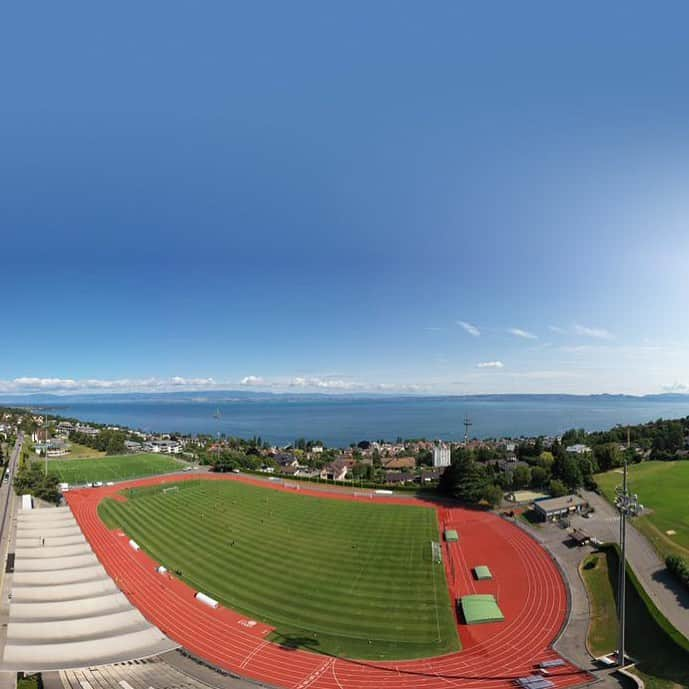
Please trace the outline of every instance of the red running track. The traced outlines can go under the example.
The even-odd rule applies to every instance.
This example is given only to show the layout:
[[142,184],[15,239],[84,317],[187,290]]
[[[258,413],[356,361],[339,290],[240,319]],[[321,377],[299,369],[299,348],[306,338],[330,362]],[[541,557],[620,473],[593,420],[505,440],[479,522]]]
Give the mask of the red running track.
[[[470,626],[458,624],[463,650],[457,653],[421,660],[392,662],[358,661],[330,657],[307,651],[286,649],[264,639],[272,628],[262,624],[247,626],[248,618],[225,608],[212,609],[194,599],[194,590],[175,577],[156,573],[157,564],[142,551],[130,548],[127,536],[118,530],[110,531],[98,517],[99,502],[126,488],[200,478],[196,476],[151,478],[105,487],[70,491],[66,498],[84,533],[104,567],[132,603],[162,631],[193,654],[225,670],[275,686],[296,689],[435,689],[453,687],[484,689],[514,689],[516,678],[533,673],[537,663],[559,657],[550,646],[564,624],[567,613],[566,589],[558,569],[543,548],[518,527],[490,513],[455,507],[440,507],[414,499],[375,496],[377,502],[415,504],[437,510],[441,528],[456,528],[460,535],[459,543],[443,543],[443,553],[451,599],[471,593],[494,593],[505,616],[505,622]],[[592,676],[568,663],[549,676],[559,688],[590,682]],[[291,490],[253,479],[224,475],[204,475],[203,480],[241,480],[269,490]],[[479,564],[488,564],[493,574],[493,581],[475,582],[470,569]],[[301,486],[299,493],[358,501],[369,498],[330,492],[318,492]]]

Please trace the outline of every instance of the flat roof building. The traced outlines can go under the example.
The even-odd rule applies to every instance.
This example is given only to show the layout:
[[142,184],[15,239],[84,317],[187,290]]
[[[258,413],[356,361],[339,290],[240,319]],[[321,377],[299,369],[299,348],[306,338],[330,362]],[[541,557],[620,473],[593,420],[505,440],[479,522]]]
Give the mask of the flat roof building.
[[576,495],[568,495],[566,496],[552,498],[536,501],[534,505],[535,510],[544,521],[554,521],[571,514],[582,512],[589,507],[588,502],[582,498]]

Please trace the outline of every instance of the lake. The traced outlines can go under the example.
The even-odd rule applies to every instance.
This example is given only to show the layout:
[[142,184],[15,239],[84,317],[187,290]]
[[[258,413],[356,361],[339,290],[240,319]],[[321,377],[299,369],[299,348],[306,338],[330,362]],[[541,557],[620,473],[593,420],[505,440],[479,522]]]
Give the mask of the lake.
[[689,397],[673,399],[589,396],[455,397],[405,397],[347,398],[329,397],[301,399],[297,396],[253,399],[232,398],[226,399],[191,399],[104,401],[72,402],[62,399],[54,413],[105,424],[122,425],[150,432],[175,432],[189,434],[225,434],[247,438],[257,434],[272,443],[287,444],[300,437],[321,440],[329,446],[345,446],[361,440],[416,438],[459,440],[464,436],[463,418],[467,414],[473,422],[469,435],[479,438],[513,436],[557,435],[572,427],[582,427],[588,430],[603,430],[618,424],[633,424],[662,418],[676,418],[689,415]]

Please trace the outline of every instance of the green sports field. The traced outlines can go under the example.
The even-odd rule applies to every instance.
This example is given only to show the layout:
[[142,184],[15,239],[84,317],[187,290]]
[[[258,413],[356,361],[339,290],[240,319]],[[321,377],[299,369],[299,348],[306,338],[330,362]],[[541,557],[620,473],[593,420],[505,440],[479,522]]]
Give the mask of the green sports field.
[[136,454],[134,455],[110,456],[99,458],[64,460],[49,460],[48,465],[48,472],[58,475],[60,481],[75,485],[101,481],[118,481],[182,470],[186,464],[167,456],[162,456],[158,454]]
[[177,490],[169,491],[170,484],[126,491],[127,503],[106,499],[98,510],[109,527],[120,527],[157,561],[180,574],[189,585],[213,597],[230,608],[276,627],[273,641],[344,657],[376,659],[400,659],[428,657],[459,650],[460,645],[443,566],[432,561],[431,540],[440,541],[436,511],[418,506],[390,505],[312,497],[251,486],[237,481],[198,481],[181,482]]
[[[667,461],[638,463],[629,467],[629,485],[632,492],[638,494],[640,502],[648,509],[648,513],[634,521],[639,529],[651,540],[658,551],[663,555],[673,552],[689,558],[689,472],[689,461]],[[622,483],[622,475],[618,469],[594,477],[609,501],[614,499],[615,487]]]

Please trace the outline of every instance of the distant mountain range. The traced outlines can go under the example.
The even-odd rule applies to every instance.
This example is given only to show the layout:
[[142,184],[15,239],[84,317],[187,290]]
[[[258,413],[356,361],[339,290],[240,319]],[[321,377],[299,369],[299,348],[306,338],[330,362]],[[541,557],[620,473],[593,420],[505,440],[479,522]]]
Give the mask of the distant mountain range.
[[349,399],[405,399],[416,398],[428,400],[437,399],[452,399],[481,402],[498,401],[582,401],[588,399],[599,401],[607,399],[617,402],[644,400],[650,402],[689,401],[689,394],[677,393],[666,393],[643,395],[613,394],[577,395],[569,394],[483,394],[461,395],[436,395],[353,393],[319,393],[261,392],[242,390],[210,390],[198,391],[95,393],[70,393],[60,394],[40,393],[18,394],[0,394],[0,403],[14,406],[59,405],[79,403],[95,403],[178,402],[191,403],[195,402],[260,401],[316,400],[321,401]]

